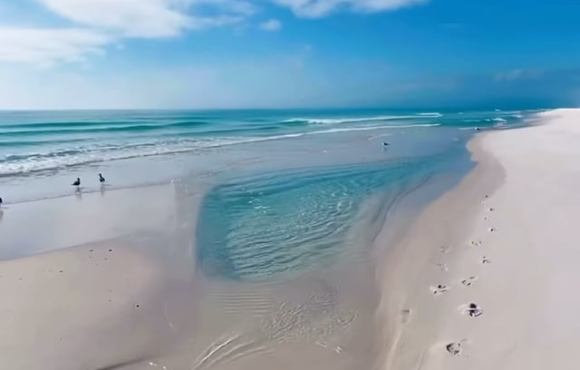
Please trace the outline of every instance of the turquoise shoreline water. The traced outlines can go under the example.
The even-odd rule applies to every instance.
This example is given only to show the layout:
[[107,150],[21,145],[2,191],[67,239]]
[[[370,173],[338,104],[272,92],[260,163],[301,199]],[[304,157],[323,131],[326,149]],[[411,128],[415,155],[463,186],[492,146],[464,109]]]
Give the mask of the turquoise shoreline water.
[[[282,171],[218,185],[207,194],[202,205],[197,242],[197,260],[207,273],[238,280],[256,281],[289,276],[313,266],[330,265],[351,244],[364,245],[369,243],[379,229],[370,227],[374,218],[383,213],[406,190],[423,183],[436,174],[450,168],[453,160],[455,167],[463,170],[469,166],[467,158],[461,155],[459,147],[445,153],[427,158],[401,160],[324,168]],[[361,227],[360,222],[365,229],[363,237],[353,235],[352,227]],[[355,220],[365,204],[367,217],[358,217],[358,225]],[[374,199],[373,205],[368,204],[368,199]]]
[[204,196],[199,214],[196,259],[207,275],[242,281],[258,281],[285,278],[317,266],[332,265],[342,254],[358,253],[357,246],[368,244],[377,231],[376,222],[400,195],[432,178],[439,178],[450,185],[472,166],[465,145],[477,128],[507,128],[522,124],[535,112],[426,112],[359,110],[329,111],[217,111],[195,112],[176,111],[33,112],[0,112],[0,194],[8,204],[72,194],[71,179],[83,178],[82,192],[103,191],[96,181],[96,173],[103,172],[109,181],[106,190],[174,181],[197,188],[209,189]]
[[131,158],[188,152],[201,152],[236,145],[275,140],[279,141],[309,135],[325,136],[329,134],[379,130],[389,128],[396,130],[417,127],[485,127],[508,126],[520,120],[525,113],[520,111],[500,112],[428,112],[361,110],[300,111],[296,110],[276,111],[249,111],[96,111],[0,112],[0,176],[19,176],[37,172],[62,170],[68,167]]

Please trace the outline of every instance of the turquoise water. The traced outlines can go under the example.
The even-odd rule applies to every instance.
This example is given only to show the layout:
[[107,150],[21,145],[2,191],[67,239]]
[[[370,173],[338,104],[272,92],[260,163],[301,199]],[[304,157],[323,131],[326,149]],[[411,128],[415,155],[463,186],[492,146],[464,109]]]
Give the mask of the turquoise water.
[[311,267],[330,263],[337,258],[346,243],[355,218],[365,201],[378,194],[389,195],[381,197],[376,201],[374,215],[387,208],[400,192],[422,182],[442,170],[442,164],[453,161],[455,165],[468,166],[467,161],[457,148],[451,151],[427,158],[383,162],[307,170],[283,171],[219,185],[206,196],[201,212],[202,216],[198,230],[198,260],[207,272],[238,280],[262,280],[289,275]]
[[403,194],[433,179],[451,184],[459,179],[471,165],[465,144],[477,128],[487,129],[512,127],[523,123],[533,112],[502,112],[498,111],[452,112],[358,110],[286,111],[179,111],[0,112],[0,194],[8,204],[72,194],[71,180],[81,176],[83,183],[82,192],[102,191],[95,176],[102,171],[107,179],[107,190],[155,183],[180,182],[195,189],[205,188],[198,219],[196,260],[207,275],[240,281],[257,281],[286,278],[319,267],[332,265],[341,256],[372,240],[389,208]]
[[240,111],[98,111],[0,112],[0,176],[12,176],[57,171],[76,166],[99,163],[115,160],[189,152],[204,152],[237,145],[268,141],[277,141],[311,135],[322,136],[340,133],[372,131],[388,128],[401,129],[412,127],[488,127],[509,125],[520,120],[526,112],[426,112],[371,110],[299,110],[261,111],[244,110]]

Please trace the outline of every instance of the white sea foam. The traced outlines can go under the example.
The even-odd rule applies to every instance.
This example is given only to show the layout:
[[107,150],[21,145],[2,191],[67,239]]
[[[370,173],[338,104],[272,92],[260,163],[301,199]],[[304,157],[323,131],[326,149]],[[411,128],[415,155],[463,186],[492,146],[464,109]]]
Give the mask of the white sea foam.
[[398,129],[411,128],[415,128],[436,127],[441,125],[435,123],[433,124],[427,124],[405,125],[400,125],[378,126],[352,127],[346,128],[336,128],[317,131],[313,131],[306,134],[310,135],[323,134],[336,133],[358,131],[364,131],[386,129]]
[[309,124],[319,124],[324,125],[349,123],[366,122],[383,121],[407,119],[411,119],[438,118],[443,116],[440,113],[434,112],[428,113],[421,113],[414,115],[383,115],[379,116],[357,117],[324,118],[299,117],[287,119],[283,122],[305,122]]
[[158,141],[142,142],[134,144],[102,145],[97,145],[89,147],[67,148],[60,151],[38,152],[22,154],[6,154],[0,158],[0,176],[6,176],[66,168],[73,166],[117,160],[192,152],[228,146],[296,138],[308,135],[317,135],[386,129],[426,128],[440,126],[440,124],[434,123],[432,124],[386,125],[379,125],[352,127],[345,127],[260,137],[226,137],[213,139],[197,140],[186,139],[169,141]]

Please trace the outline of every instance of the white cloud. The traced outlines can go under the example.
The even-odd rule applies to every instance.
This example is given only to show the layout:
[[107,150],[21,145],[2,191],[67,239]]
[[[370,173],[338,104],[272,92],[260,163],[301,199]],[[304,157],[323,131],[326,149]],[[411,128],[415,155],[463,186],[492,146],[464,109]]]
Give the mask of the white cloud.
[[[58,63],[83,60],[91,54],[103,53],[106,47],[120,40],[128,38],[156,38],[177,36],[188,30],[195,30],[229,25],[245,21],[256,12],[259,4],[258,0],[34,0],[48,10],[71,23],[71,26],[58,28],[34,27],[0,27],[0,61],[33,63],[46,65]],[[298,16],[315,18],[325,16],[337,10],[342,9],[360,12],[373,12],[389,10],[423,2],[428,0],[269,0],[275,3],[289,8]],[[269,19],[258,25],[260,29],[273,32],[281,29],[282,23],[276,19]]]
[[0,61],[4,61],[20,63],[22,62],[43,65],[49,65],[59,62],[80,61],[90,54],[97,54],[102,52],[102,47],[112,41],[108,35],[91,30],[77,28],[53,29],[2,27],[0,31]]
[[[241,0],[38,0],[53,12],[78,24],[120,33],[124,36],[131,37],[166,37],[175,36],[187,29],[198,29],[222,25],[237,22],[253,12],[253,5]],[[202,8],[208,8],[213,10],[212,15],[205,15],[195,11]]]
[[273,32],[278,31],[282,28],[282,24],[279,20],[275,19],[270,19],[266,21],[265,21],[260,24],[260,29],[267,31]]
[[91,54],[103,53],[108,45],[124,38],[152,38],[176,36],[187,30],[217,27],[240,22],[255,12],[255,7],[244,0],[37,0],[51,11],[73,23],[75,26],[58,28],[32,27],[0,27],[0,62],[21,62],[42,65],[49,65],[61,62],[81,61]]
[[315,18],[326,16],[339,9],[344,8],[360,12],[377,12],[393,10],[408,6],[424,3],[429,0],[273,0],[276,4],[290,8],[294,14],[300,17]]

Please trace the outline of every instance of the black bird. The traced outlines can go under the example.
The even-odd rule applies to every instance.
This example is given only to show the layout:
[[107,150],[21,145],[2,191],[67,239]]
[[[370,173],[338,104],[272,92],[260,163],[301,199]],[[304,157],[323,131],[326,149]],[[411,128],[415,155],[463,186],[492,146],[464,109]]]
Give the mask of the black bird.
[[390,145],[388,142],[383,142],[383,146],[386,147]]
[[3,203],[3,200],[0,196],[0,208]]
[[99,177],[99,181],[101,184],[105,182],[106,181],[102,174],[100,173],[98,175]]
[[81,185],[81,181],[80,178],[77,178],[75,182],[72,183],[73,186],[79,186]]

